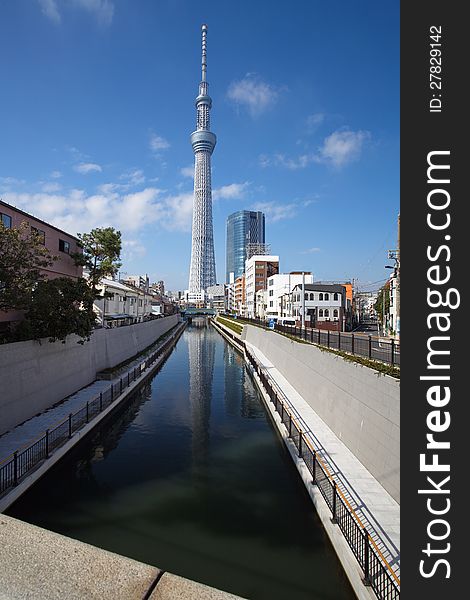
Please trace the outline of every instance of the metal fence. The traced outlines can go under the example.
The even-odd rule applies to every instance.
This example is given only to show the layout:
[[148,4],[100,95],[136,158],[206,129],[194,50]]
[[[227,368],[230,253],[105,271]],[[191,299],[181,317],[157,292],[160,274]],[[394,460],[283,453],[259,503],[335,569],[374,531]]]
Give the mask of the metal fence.
[[17,486],[20,481],[24,477],[52,454],[58,448],[67,442],[75,432],[80,429],[113,403],[116,398],[163,354],[168,350],[179,331],[177,331],[163,342],[156,350],[137,366],[132,369],[125,375],[121,376],[120,380],[112,384],[76,412],[72,413],[54,427],[49,429],[38,439],[27,447],[16,451],[0,464],[0,497],[11,488]]
[[[277,324],[274,325],[274,330],[309,342],[352,354],[353,355],[383,362],[395,367],[400,367],[400,343],[393,339],[385,340],[379,337],[366,334],[334,331]],[[235,321],[245,322],[269,329],[267,323],[259,319],[255,319],[244,317],[237,317]],[[234,319],[229,314],[225,316]]]
[[289,437],[295,445],[299,457],[303,460],[309,471],[312,478],[312,484],[316,485],[332,514],[332,522],[338,525],[361,568],[364,574],[363,583],[371,587],[379,600],[397,600],[400,596],[400,580],[385,558],[331,474],[327,466],[309,440],[304,434],[298,421],[294,416],[290,407],[285,400],[281,398],[270,377],[256,359],[248,350],[245,344],[237,340],[239,344],[243,345],[246,357],[259,379],[287,430]]

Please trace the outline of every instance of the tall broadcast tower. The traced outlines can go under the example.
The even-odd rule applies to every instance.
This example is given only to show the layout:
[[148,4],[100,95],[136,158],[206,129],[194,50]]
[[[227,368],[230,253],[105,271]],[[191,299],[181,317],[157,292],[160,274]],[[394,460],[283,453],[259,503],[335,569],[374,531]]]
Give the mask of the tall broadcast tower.
[[215,259],[214,248],[212,214],[211,173],[211,156],[216,144],[216,135],[210,131],[210,109],[213,102],[208,94],[208,84],[206,80],[206,47],[207,25],[203,24],[202,29],[202,79],[199,85],[199,94],[196,99],[197,117],[196,131],[191,134],[191,142],[195,158],[194,195],[192,233],[192,243],[189,286],[189,293],[199,293],[216,284]]

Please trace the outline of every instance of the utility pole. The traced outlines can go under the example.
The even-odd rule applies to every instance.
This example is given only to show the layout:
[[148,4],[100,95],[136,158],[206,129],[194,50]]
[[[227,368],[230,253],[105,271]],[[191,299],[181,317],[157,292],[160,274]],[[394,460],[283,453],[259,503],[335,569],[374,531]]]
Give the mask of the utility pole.
[[382,323],[383,335],[385,335],[385,298],[386,298],[385,294],[385,290],[386,286],[384,284],[383,290],[383,294],[382,303],[383,307],[382,314]]
[[398,337],[400,334],[400,213],[398,216],[398,225],[397,246],[396,269],[396,273],[397,277],[396,282],[396,330]]
[[305,328],[305,274],[306,273],[302,272],[302,287],[301,308],[301,322],[302,328]]

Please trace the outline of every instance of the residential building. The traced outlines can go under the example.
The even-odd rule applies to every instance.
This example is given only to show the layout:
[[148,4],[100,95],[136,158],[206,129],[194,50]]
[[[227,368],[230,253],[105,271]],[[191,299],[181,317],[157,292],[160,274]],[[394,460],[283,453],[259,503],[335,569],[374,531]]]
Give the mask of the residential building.
[[245,271],[245,262],[247,258],[247,244],[264,244],[265,240],[265,217],[263,213],[259,211],[254,211],[242,210],[229,215],[226,226],[226,282],[229,283],[231,275],[234,280],[241,276]]
[[246,315],[246,300],[245,277],[244,273],[235,280],[235,312],[240,315]]
[[225,305],[226,301],[225,292],[225,288],[224,284],[219,284],[212,286],[208,287],[206,291],[207,305],[208,308],[212,308],[220,312],[225,312]]
[[115,280],[103,278],[97,288],[101,293],[102,297],[95,300],[94,307],[98,322],[105,327],[113,327],[132,324],[145,321],[152,316],[152,296],[144,291],[134,286],[129,286]]
[[[328,329],[336,331],[345,331],[346,308],[347,304],[346,294],[346,290],[344,286],[340,284],[328,284],[315,283],[311,284],[296,284],[291,292],[288,306],[289,310],[288,316],[292,316],[297,322],[298,327],[302,324],[302,310],[305,309],[305,323],[306,327],[312,327],[322,329]],[[302,292],[305,298],[302,301]]]
[[[52,279],[60,277],[66,277],[77,279],[81,277],[83,273],[82,267],[76,265],[72,255],[82,251],[78,238],[46,222],[0,200],[0,221],[4,227],[19,229],[24,222],[34,232],[40,236],[42,242],[52,256],[58,257],[49,267],[41,269],[41,273],[48,279]],[[23,316],[23,311],[0,312],[0,327],[6,327],[7,323],[21,320]]]
[[149,279],[148,275],[143,276],[141,275],[130,275],[120,279],[120,281],[125,285],[132,286],[143,290],[149,294],[150,288]]
[[151,285],[151,291],[155,293],[164,296],[165,294],[165,285],[163,280],[161,280]]
[[270,276],[267,281],[266,318],[277,318],[288,315],[284,314],[287,309],[284,305],[283,297],[288,296],[296,284],[301,284],[303,280],[307,284],[313,283],[313,275],[309,272],[300,272],[297,271],[289,273],[280,273]]
[[254,318],[256,314],[256,291],[263,289],[267,289],[267,281],[269,277],[279,272],[279,256],[275,255],[255,255],[246,261],[245,266],[246,303],[246,312],[248,317]]
[[184,303],[188,306],[198,308],[204,308],[206,301],[206,293],[203,289],[198,292],[192,292],[189,290],[185,290],[184,295]]

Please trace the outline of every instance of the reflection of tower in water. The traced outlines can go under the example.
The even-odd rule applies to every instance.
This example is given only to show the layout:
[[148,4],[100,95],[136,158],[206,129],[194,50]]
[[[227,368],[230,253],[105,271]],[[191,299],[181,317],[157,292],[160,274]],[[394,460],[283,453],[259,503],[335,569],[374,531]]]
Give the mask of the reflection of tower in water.
[[190,387],[189,395],[191,414],[192,436],[192,450],[193,466],[201,466],[206,464],[209,447],[209,435],[213,376],[215,353],[215,346],[214,333],[205,319],[196,318],[187,332],[189,359]]

